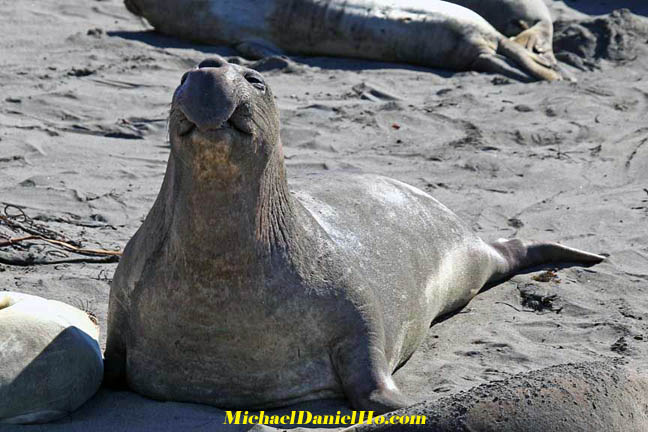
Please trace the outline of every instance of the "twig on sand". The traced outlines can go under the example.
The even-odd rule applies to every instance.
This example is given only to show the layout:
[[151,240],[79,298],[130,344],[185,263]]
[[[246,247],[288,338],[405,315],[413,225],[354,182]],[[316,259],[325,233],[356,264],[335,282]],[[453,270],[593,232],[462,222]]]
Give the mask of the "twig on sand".
[[29,256],[25,258],[16,256],[9,256],[0,253],[0,264],[8,265],[21,266],[44,265],[52,265],[68,263],[91,263],[95,264],[100,263],[114,263],[119,261],[119,256],[85,257],[81,257],[73,258],[73,257],[54,260]]
[[[122,253],[118,251],[103,249],[88,248],[82,247],[81,242],[71,240],[62,234],[34,221],[19,207],[5,203],[4,214],[0,214],[0,223],[5,225],[14,231],[21,231],[27,234],[19,237],[12,237],[0,239],[0,248],[20,245],[26,242],[44,242],[64,251],[85,256],[76,258],[64,256],[59,259],[52,259],[34,256],[30,253],[25,257],[17,256],[4,252],[0,253],[0,263],[4,264],[22,266],[45,264],[78,263],[108,263],[118,261]],[[18,211],[9,213],[10,208]]]
[[[37,235],[49,238],[56,238],[62,240],[66,240],[64,236],[61,234],[51,230],[44,226],[36,223],[19,207],[6,203],[3,211],[4,215],[0,214],[0,222],[4,222],[8,226],[13,229],[18,229],[32,235]],[[16,214],[10,214],[8,209],[14,209],[19,212]]]
[[11,238],[5,241],[0,241],[0,247],[7,246],[30,240],[40,240],[60,247],[74,253],[91,256],[121,256],[121,251],[114,251],[102,249],[90,249],[78,247],[66,242],[52,239],[37,235],[28,236],[17,238]]

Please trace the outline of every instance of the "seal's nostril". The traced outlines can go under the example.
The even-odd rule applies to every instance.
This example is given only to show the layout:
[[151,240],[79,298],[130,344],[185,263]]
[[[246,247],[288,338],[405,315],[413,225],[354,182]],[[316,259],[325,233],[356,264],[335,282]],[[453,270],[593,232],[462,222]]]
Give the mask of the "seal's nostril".
[[198,65],[198,68],[216,68],[221,67],[227,64],[227,63],[224,59],[220,58],[212,58],[204,60]]

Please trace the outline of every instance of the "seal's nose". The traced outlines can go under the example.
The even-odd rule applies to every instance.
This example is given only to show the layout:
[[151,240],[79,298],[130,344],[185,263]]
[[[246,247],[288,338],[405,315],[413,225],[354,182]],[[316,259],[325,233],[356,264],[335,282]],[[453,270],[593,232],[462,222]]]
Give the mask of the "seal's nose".
[[181,83],[174,96],[174,102],[187,118],[201,130],[219,129],[231,116],[242,100],[241,81],[241,76],[234,66],[228,63],[223,59],[219,57],[205,60],[199,64],[198,68],[184,74],[182,78]]
[[206,59],[199,63],[198,68],[206,68],[208,67],[213,68],[217,68],[227,66],[230,64],[223,58],[221,57],[216,56],[218,57],[214,57]]

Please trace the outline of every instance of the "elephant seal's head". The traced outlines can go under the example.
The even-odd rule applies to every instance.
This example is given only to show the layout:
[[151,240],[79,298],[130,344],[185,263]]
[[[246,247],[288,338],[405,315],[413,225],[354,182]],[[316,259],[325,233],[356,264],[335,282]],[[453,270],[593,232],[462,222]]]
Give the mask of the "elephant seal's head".
[[178,161],[183,165],[185,174],[191,173],[194,186],[198,186],[197,182],[211,188],[231,188],[259,177],[272,159],[282,155],[279,134],[279,117],[273,96],[263,77],[257,71],[238,65],[229,63],[221,57],[214,57],[203,61],[194,69],[185,73],[173,96],[172,105],[169,121],[169,130],[172,152]]

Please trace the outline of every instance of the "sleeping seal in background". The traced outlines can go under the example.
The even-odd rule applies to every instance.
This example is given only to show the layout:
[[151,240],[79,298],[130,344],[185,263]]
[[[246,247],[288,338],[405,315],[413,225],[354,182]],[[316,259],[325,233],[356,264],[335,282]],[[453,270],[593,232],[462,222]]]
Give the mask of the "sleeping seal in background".
[[532,79],[557,80],[560,76],[545,59],[509,40],[478,14],[463,7],[443,1],[427,0],[202,0],[125,0],[126,7],[134,13],[144,17],[160,32],[200,42],[231,45],[245,57],[258,58],[285,52],[294,54],[351,57],[392,62],[399,62],[462,71],[471,70],[502,74],[523,81]]
[[543,0],[446,0],[468,8],[476,12],[485,19],[501,33],[506,36],[511,37],[518,43],[542,57],[553,66],[557,63],[553,53],[553,21],[549,10]]
[[173,97],[169,123],[171,151],[163,184],[149,215],[126,247],[111,284],[105,366],[107,384],[126,385],[138,393],[160,400],[204,403],[223,408],[266,409],[314,399],[346,396],[355,409],[385,412],[410,404],[393,382],[392,372],[409,358],[422,341],[433,319],[465,306],[485,285],[499,282],[531,266],[569,262],[590,265],[600,262],[603,257],[550,242],[507,240],[485,243],[463,224],[454,213],[421,190],[391,178],[374,175],[334,173],[312,175],[287,182],[279,130],[279,116],[271,90],[260,73],[215,56],[184,75]]
[[99,388],[103,377],[103,361],[98,341],[99,335],[98,327],[85,312],[64,303],[30,295],[11,292],[0,292],[0,423],[12,423],[21,424],[49,422],[70,414],[94,395]]

